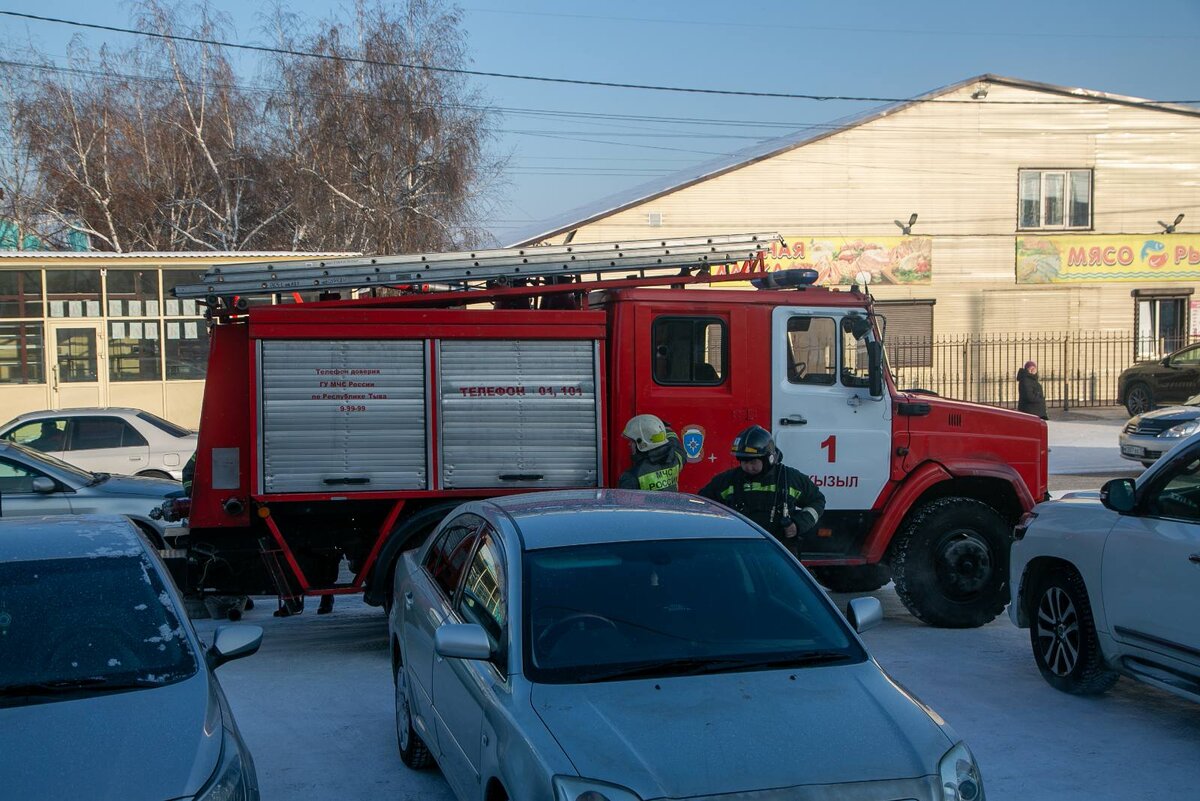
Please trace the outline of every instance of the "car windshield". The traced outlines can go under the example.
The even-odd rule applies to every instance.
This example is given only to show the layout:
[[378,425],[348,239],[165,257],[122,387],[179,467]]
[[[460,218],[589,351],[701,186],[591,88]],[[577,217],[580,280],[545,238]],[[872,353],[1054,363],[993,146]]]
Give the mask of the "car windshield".
[[55,457],[14,442],[10,442],[5,446],[20,452],[22,457],[32,462],[51,466],[60,471],[68,473],[88,483],[96,482],[97,474],[80,468]]
[[753,539],[706,539],[623,542],[530,551],[524,556],[525,608],[525,673],[531,680],[547,683],[567,683],[664,676],[861,661],[867,656],[827,605],[819,589],[773,542]]
[[0,706],[42,701],[68,693],[93,693],[174,683],[195,674],[198,662],[167,589],[145,556],[121,554],[79,558],[36,560],[0,563]]
[[148,412],[142,411],[137,414],[138,418],[156,427],[174,437],[179,438],[190,436],[194,433],[189,430],[157,416]]

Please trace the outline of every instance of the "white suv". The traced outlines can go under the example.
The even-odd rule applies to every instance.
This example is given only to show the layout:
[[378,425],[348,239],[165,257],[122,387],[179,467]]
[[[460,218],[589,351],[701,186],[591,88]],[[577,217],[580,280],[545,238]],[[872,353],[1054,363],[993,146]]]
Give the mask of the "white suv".
[[1011,553],[1012,599],[1008,613],[1016,625],[1029,628],[1034,658],[1044,678],[1055,688],[1074,694],[1093,694],[1107,691],[1123,674],[1195,700],[1200,698],[1200,437],[1195,434],[1136,479],[1113,479],[1098,492],[1074,493],[1059,500],[1040,504],[1018,524]]
[[197,434],[148,412],[131,408],[87,408],[33,412],[17,417],[0,427],[0,438],[29,447],[90,471],[181,480],[183,469],[197,447]]

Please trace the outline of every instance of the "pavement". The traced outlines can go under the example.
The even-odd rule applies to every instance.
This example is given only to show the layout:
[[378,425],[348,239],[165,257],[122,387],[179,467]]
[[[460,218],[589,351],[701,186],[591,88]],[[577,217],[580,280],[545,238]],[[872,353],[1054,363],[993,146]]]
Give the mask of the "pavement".
[[1138,463],[1120,457],[1118,439],[1121,430],[1129,417],[1121,406],[1065,410],[1055,409],[1049,410],[1048,430],[1049,452],[1049,488],[1052,496],[1057,497],[1067,491],[1097,489],[1111,478],[1139,476],[1144,468]]

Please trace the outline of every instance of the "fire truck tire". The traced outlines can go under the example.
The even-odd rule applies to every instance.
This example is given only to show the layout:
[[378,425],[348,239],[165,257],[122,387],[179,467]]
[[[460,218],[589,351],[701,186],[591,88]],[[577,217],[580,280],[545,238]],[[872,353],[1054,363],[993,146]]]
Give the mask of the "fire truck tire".
[[945,497],[933,501],[918,509],[904,526],[896,540],[891,561],[892,574],[900,600],[915,617],[933,626],[948,628],[971,628],[986,625],[1002,612],[1008,600],[1008,559],[1012,528],[994,508],[978,500],[964,497]]
[[831,591],[840,593],[871,592],[884,586],[891,581],[891,573],[887,565],[882,564],[839,566],[811,566],[810,571],[819,583]]
[[402,664],[396,664],[393,669],[395,696],[395,704],[397,744],[401,760],[407,766],[415,770],[425,769],[432,764],[432,756],[428,748],[412,724],[411,707],[411,696],[408,686],[407,672]]
[[439,504],[421,510],[410,517],[397,523],[390,534],[372,574],[372,579],[367,588],[365,599],[369,605],[382,605],[386,613],[390,612],[392,600],[392,584],[396,565],[404,550],[418,547],[447,515],[457,508],[459,502]]

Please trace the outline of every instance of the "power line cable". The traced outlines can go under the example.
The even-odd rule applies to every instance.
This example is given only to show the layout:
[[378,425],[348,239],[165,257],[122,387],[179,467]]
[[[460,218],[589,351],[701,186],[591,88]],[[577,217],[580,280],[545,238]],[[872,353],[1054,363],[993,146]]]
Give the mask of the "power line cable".
[[[69,26],[138,36],[266,53],[387,67],[481,77],[609,88],[714,95],[821,101],[845,101],[891,103],[925,102],[978,104],[977,100],[963,100],[948,98],[892,97],[770,92],[643,84],[538,76],[406,63],[247,44],[214,39],[140,30],[18,12],[0,10],[0,15]],[[1168,103],[1183,104],[1200,103],[1200,100],[1173,100],[1169,101],[1122,101],[1130,105],[1155,106]],[[1028,105],[1035,101],[1016,101],[994,100],[989,104]],[[1084,96],[1077,101],[1036,101],[1040,105],[1055,103],[1075,104],[1092,98]]]
[[[835,131],[847,127],[844,122],[793,122],[773,120],[736,120],[724,118],[680,117],[589,112],[427,101],[413,104],[422,107],[479,111],[493,111],[512,116],[575,120],[582,123],[593,121],[625,121],[688,125],[707,125],[753,129],[777,129],[791,133],[826,130]],[[111,82],[126,82],[175,85],[181,80],[175,76],[142,74],[64,66],[57,64],[0,59],[0,66],[5,66],[91,78]],[[287,90],[234,81],[206,81],[184,77],[182,82],[197,88],[233,89],[266,96],[287,96]],[[959,132],[978,132],[978,125],[903,125],[892,122],[888,130],[918,133]],[[306,91],[308,97],[375,99],[365,92]],[[1106,126],[1093,128],[1073,128],[1070,133],[1145,131],[1145,126]],[[1194,131],[1192,127],[1155,127],[1155,133]],[[1014,128],[988,128],[993,133],[1019,133],[1028,129]]]

